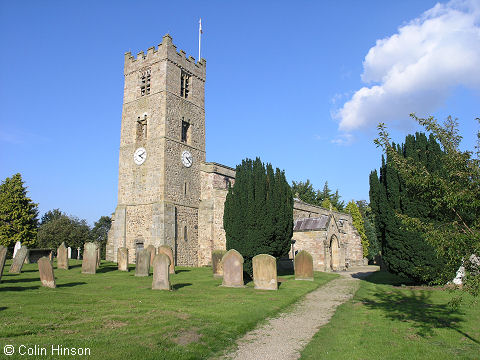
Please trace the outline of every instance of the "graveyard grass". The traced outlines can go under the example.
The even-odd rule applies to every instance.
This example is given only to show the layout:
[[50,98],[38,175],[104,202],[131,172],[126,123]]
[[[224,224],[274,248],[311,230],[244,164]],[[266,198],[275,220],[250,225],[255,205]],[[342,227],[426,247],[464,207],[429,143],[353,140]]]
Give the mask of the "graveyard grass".
[[[211,268],[177,268],[177,273],[171,276],[173,291],[152,290],[152,277],[134,277],[134,266],[130,266],[130,273],[117,271],[116,264],[104,261],[95,275],[81,274],[81,261],[70,261],[70,270],[58,269],[54,266],[57,288],[53,289],[41,287],[37,264],[24,264],[21,274],[8,274],[11,260],[7,260],[0,286],[0,335],[2,350],[5,344],[46,347],[48,355],[52,345],[60,345],[64,348],[90,348],[91,358],[106,359],[198,359],[219,355],[234,345],[236,339],[255,327],[259,322],[285,309],[304,295],[338,276],[334,274],[315,273],[315,281],[295,281],[293,275],[279,276],[280,285],[278,291],[253,290],[253,282],[248,283],[246,288],[227,288],[219,286],[222,280],[213,278]],[[16,354],[9,359],[26,357]],[[54,356],[41,358],[59,358]]]
[[301,360],[320,359],[435,359],[480,359],[480,302],[474,303],[472,298],[466,297],[461,306],[455,310],[448,305],[448,301],[454,296],[454,292],[439,288],[417,287],[402,286],[402,279],[388,273],[380,272],[372,275],[360,283],[360,288],[352,300],[340,306],[329,323],[320,329],[302,353]]

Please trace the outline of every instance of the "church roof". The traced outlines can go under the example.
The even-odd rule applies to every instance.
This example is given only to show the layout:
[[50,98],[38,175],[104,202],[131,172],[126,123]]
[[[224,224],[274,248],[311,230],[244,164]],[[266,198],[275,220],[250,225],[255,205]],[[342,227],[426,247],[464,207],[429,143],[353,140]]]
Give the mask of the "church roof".
[[326,230],[327,228],[330,216],[328,215],[321,215],[320,217],[310,218],[302,218],[295,220],[294,224],[294,228],[293,231],[305,231]]

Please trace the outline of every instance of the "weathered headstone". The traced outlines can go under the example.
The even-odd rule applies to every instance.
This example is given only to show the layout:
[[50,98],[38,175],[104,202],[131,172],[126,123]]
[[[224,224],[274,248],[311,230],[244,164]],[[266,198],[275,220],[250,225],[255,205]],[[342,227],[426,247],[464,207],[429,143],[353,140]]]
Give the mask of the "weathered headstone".
[[72,248],[70,247],[67,248],[68,259],[71,259],[72,257]]
[[154,257],[153,266],[153,276],[152,289],[166,290],[170,290],[169,272],[170,260],[169,256],[163,253],[160,253]]
[[62,242],[62,243],[57,250],[57,269],[64,269],[68,270],[69,266],[68,259],[68,252],[64,242]]
[[173,258],[173,251],[171,247],[167,245],[162,245],[158,247],[158,254],[164,254],[168,256],[170,260],[169,273],[171,274],[175,274],[175,266]]
[[278,290],[277,277],[277,271],[276,258],[270,255],[266,254],[260,254],[252,258],[253,268],[254,289],[271,290]]
[[7,254],[7,248],[3,246],[0,246],[0,283],[1,281],[1,280],[5,263]]
[[223,277],[223,267],[221,261],[226,252],[226,250],[213,250],[212,253],[212,264],[213,276],[216,277]]
[[135,272],[135,276],[149,276],[150,255],[150,251],[146,249],[140,249],[137,255],[137,259]]
[[237,250],[231,249],[224,255],[222,259],[223,269],[224,272],[222,286],[229,287],[244,287],[243,278],[243,264],[244,260],[242,256]]
[[118,247],[117,254],[118,270],[121,271],[129,271],[128,264],[128,249],[125,247],[120,247],[119,249]]
[[21,247],[21,242],[19,241],[18,240],[15,244],[13,254],[13,258],[15,258],[17,252]]
[[146,247],[147,251],[148,250],[150,254],[150,267],[154,266],[153,265],[153,260],[156,254],[156,248],[152,245],[151,244]]
[[16,273],[16,274],[20,273],[26,258],[28,254],[28,250],[26,246],[22,246],[17,252],[15,257],[14,258],[11,266],[9,270],[9,273]]
[[97,245],[96,254],[96,269],[99,269],[101,261],[100,250],[100,249]]
[[87,242],[84,246],[83,258],[82,263],[82,273],[85,274],[94,274],[96,273],[97,261],[97,246],[95,243],[91,242]]
[[77,249],[77,260],[80,260],[81,250],[81,249],[79,246]]
[[57,287],[56,286],[55,279],[54,275],[53,266],[51,262],[48,257],[43,257],[38,260],[38,267],[41,281],[43,286],[53,288]]
[[295,280],[307,280],[312,281],[314,280],[313,265],[313,259],[311,255],[307,251],[303,250],[296,254],[294,261]]

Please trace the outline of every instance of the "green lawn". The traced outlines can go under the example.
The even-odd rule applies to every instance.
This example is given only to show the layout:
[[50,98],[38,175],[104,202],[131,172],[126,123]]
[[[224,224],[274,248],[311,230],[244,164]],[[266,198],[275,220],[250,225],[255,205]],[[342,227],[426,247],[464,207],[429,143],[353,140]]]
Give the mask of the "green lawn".
[[480,303],[472,304],[470,297],[457,310],[453,310],[446,304],[455,294],[438,288],[424,288],[400,286],[399,279],[387,273],[375,273],[361,283],[360,288],[352,300],[340,306],[329,324],[322,327],[302,353],[302,359],[352,359],[356,360],[365,359],[371,360],[378,359],[480,359]]
[[8,359],[26,358],[17,354],[21,345],[47,349],[47,354],[51,354],[51,346],[67,348],[90,348],[91,358],[124,360],[137,359],[203,359],[220,353],[234,344],[234,340],[252,328],[260,321],[284,309],[304,295],[337,276],[333,274],[316,273],[315,282],[295,281],[292,275],[280,276],[281,285],[278,291],[255,291],[251,282],[244,288],[220,288],[221,279],[213,279],[211,268],[177,268],[177,274],[170,276],[174,291],[151,290],[152,276],[145,278],[136,278],[132,267],[129,273],[117,271],[114,263],[103,262],[96,275],[81,275],[81,261],[70,261],[71,270],[55,270],[57,289],[52,289],[41,287],[36,263],[24,265],[22,274],[16,275],[7,273],[12,260],[6,263],[0,287],[0,358],[4,358],[3,349],[6,344],[14,345],[16,354]]

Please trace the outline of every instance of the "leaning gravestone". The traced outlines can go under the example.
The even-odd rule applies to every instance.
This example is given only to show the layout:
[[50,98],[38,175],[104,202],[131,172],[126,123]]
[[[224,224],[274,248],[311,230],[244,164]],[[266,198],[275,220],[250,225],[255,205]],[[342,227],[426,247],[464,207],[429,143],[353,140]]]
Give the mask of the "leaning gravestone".
[[118,270],[121,271],[129,271],[128,264],[128,250],[126,247],[125,247],[118,248],[117,253]]
[[137,257],[136,267],[135,272],[135,276],[149,276],[150,255],[150,251],[145,248],[146,249],[139,250]]
[[84,250],[82,264],[82,273],[85,274],[94,274],[96,273],[97,263],[97,246],[95,243],[91,242],[87,242],[84,246]]
[[55,288],[56,286],[53,268],[53,266],[50,260],[46,257],[42,257],[37,261],[39,270],[40,278],[41,281],[43,286],[51,288]]
[[312,281],[314,280],[313,265],[313,259],[311,255],[306,250],[302,250],[295,255],[294,264],[295,280],[307,280]]
[[5,263],[7,254],[7,248],[3,246],[0,246],[0,283],[1,281],[1,280]]
[[156,254],[156,248],[152,245],[151,244],[146,247],[150,254],[150,267],[153,266],[153,260]]
[[170,260],[169,273],[171,274],[175,274],[175,265],[173,259],[173,251],[171,247],[167,245],[161,245],[158,249],[158,254],[164,254],[168,256]]
[[63,269],[68,270],[69,266],[68,259],[68,251],[66,247],[64,242],[62,242],[62,243],[57,250],[57,269]]
[[256,256],[252,258],[253,268],[254,289],[271,290],[278,290],[277,281],[277,273],[276,260],[273,256],[266,254],[261,254]]
[[26,258],[28,254],[28,250],[26,246],[22,246],[17,252],[15,257],[14,258],[11,266],[9,270],[9,273],[14,273],[18,274],[20,273]]
[[221,261],[226,252],[226,250],[213,250],[212,253],[212,264],[213,276],[219,278],[219,277],[223,277],[223,267]]
[[17,241],[14,247],[13,258],[15,258],[17,252],[21,247],[21,242],[19,241]]
[[229,287],[244,287],[243,278],[243,264],[244,260],[242,256],[237,250],[231,249],[223,256],[222,260],[224,273],[223,278],[222,286]]
[[153,276],[152,289],[165,290],[170,290],[169,272],[170,260],[169,256],[163,253],[160,253],[154,257],[153,266]]

